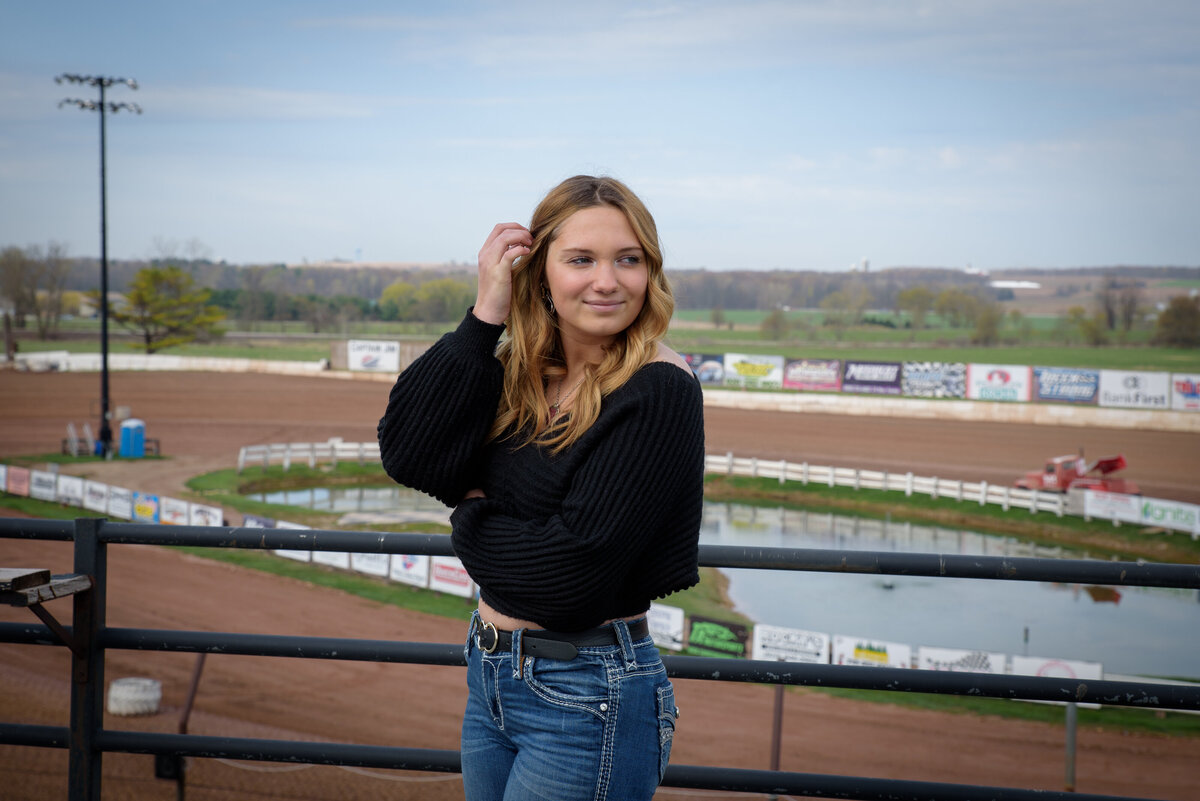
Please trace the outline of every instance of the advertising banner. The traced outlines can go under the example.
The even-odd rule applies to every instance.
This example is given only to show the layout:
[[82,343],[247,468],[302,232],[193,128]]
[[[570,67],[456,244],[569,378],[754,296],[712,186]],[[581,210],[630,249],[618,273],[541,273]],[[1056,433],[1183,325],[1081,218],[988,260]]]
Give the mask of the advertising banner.
[[133,492],[128,489],[109,485],[108,512],[109,517],[127,520],[132,520],[134,511],[133,502]]
[[242,527],[251,528],[274,528],[278,525],[275,519],[252,514],[243,514]]
[[[1056,678],[1076,679],[1086,681],[1097,681],[1103,679],[1103,668],[1101,663],[1053,658],[1015,656],[1011,656],[1011,673],[1017,675]],[[1100,709],[1101,704],[1079,704],[1080,708]],[[1039,703],[1060,703],[1052,701],[1042,701]]]
[[29,496],[35,499],[51,502],[55,502],[57,495],[57,475],[46,471],[30,470]]
[[133,521],[140,523],[160,523],[160,504],[158,495],[134,491],[133,496]]
[[1089,490],[1083,493],[1085,516],[1132,523],[1140,523],[1141,519],[1140,503],[1141,499],[1137,496],[1093,490]]
[[31,481],[30,470],[27,468],[14,466],[9,466],[7,472],[6,491],[12,494],[25,497],[29,496],[31,488]]
[[1174,373],[1171,377],[1171,409],[1179,411],[1187,411],[1191,412],[1200,411],[1200,374],[1186,374]]
[[57,485],[57,501],[61,504],[76,507],[83,507],[84,493],[84,480],[80,477],[59,474]]
[[454,557],[444,556],[431,556],[430,564],[429,588],[450,594],[468,598],[473,597],[475,592],[475,585],[459,559]]
[[1031,398],[1031,387],[1032,371],[1030,367],[1022,365],[980,364],[971,363],[967,369],[967,398],[977,400],[1011,402],[1028,402]]
[[1100,370],[1052,367],[1034,367],[1034,382],[1036,389],[1036,399],[1040,401],[1056,401],[1085,404],[1096,404],[1099,394]]
[[380,577],[388,577],[390,570],[390,555],[375,553],[351,553],[351,567],[354,571],[369,575]]
[[973,672],[997,674],[1004,674],[1006,655],[1002,653],[920,646],[918,650],[917,660],[919,669],[958,672]]
[[[276,555],[302,562],[308,562],[311,558],[311,552],[306,550],[284,549],[276,549],[272,552]],[[286,521],[276,521],[275,528],[279,529],[300,530],[306,530],[310,528],[309,526]]]
[[724,356],[720,354],[684,354],[685,359],[697,377],[701,384],[721,386],[724,382]]
[[805,391],[839,391],[841,387],[841,361],[836,359],[796,359],[787,361],[785,366],[783,384],[784,388]]
[[959,362],[943,362],[924,361],[920,362],[905,362],[903,366],[901,386],[901,394],[911,397],[938,398],[964,398],[966,394],[966,364]]
[[347,344],[347,365],[350,370],[387,372],[398,373],[400,368],[400,342],[392,341],[362,340],[350,340]]
[[1171,400],[1171,382],[1169,373],[1138,371],[1101,370],[1099,405],[1107,407],[1120,407],[1146,409],[1169,409]]
[[745,626],[701,617],[693,617],[691,621],[688,642],[689,649],[699,655],[723,657],[745,657],[749,632]]
[[351,553],[347,552],[313,550],[311,556],[312,563],[320,564],[335,568],[349,570]]
[[682,651],[685,625],[685,614],[681,608],[660,604],[652,603],[647,616],[647,620],[651,636],[656,646],[675,651]]
[[390,576],[392,580],[423,588],[428,586],[430,572],[429,568],[430,556],[423,555],[393,554],[390,565]]
[[90,480],[85,480],[84,485],[84,494],[83,505],[85,509],[103,514],[108,511],[108,498],[109,496],[107,484],[101,482]]
[[160,522],[169,525],[187,525],[189,518],[189,507],[188,502],[181,500],[164,496],[160,498]]
[[224,525],[221,507],[200,504],[196,503],[189,503],[189,525],[196,526],[214,527]]
[[830,655],[830,636],[827,634],[763,624],[756,624],[753,629],[751,659],[760,660],[828,664]]
[[841,635],[833,635],[831,664],[841,665],[910,668],[912,664],[912,649],[909,645],[866,638]]
[[1142,497],[1138,499],[1141,523],[1148,526],[1157,526],[1191,533],[1193,538],[1200,536],[1200,506],[1174,501]]
[[867,362],[846,360],[841,387],[842,392],[866,394],[897,395],[901,394],[901,381],[902,365],[898,362]]
[[759,355],[728,353],[724,355],[724,386],[777,390],[782,388],[784,361],[782,356]]

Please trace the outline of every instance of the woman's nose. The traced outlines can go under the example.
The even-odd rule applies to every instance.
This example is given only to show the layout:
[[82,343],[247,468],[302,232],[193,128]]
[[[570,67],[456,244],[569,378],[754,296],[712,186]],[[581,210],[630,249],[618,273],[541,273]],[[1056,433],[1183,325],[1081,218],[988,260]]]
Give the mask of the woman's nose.
[[617,290],[618,284],[616,278],[616,266],[611,262],[601,260],[597,264],[597,268],[594,272],[593,277],[593,287],[598,291],[611,292]]

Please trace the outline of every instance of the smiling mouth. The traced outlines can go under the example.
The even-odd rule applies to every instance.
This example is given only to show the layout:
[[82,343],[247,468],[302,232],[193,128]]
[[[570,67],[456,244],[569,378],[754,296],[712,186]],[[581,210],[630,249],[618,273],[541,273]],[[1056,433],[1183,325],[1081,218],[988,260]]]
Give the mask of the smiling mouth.
[[584,303],[589,306],[598,310],[607,310],[616,308],[624,304],[624,301],[614,300],[607,300],[603,301],[588,301]]

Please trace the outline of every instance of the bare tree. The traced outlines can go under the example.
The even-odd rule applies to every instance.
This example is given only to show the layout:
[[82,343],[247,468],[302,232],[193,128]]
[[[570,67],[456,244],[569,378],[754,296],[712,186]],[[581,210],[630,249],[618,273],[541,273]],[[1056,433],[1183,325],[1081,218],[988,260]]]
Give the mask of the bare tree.
[[63,243],[51,241],[47,246],[44,255],[35,248],[31,248],[31,262],[35,279],[34,311],[39,340],[54,339],[57,335],[63,308],[63,292],[72,266],[66,256],[66,247]]
[[1131,282],[1122,287],[1119,294],[1117,303],[1121,328],[1125,332],[1129,332],[1135,325],[1142,302],[1142,291],[1136,282]]
[[0,296],[4,301],[5,313],[11,317],[13,328],[24,329],[26,325],[26,316],[33,313],[36,297],[36,282],[34,274],[34,267],[26,251],[16,246],[10,246],[0,252]]
[[1105,277],[1096,295],[1096,300],[1099,312],[1102,317],[1107,330],[1115,330],[1118,316],[1120,284],[1114,275],[1110,275]]

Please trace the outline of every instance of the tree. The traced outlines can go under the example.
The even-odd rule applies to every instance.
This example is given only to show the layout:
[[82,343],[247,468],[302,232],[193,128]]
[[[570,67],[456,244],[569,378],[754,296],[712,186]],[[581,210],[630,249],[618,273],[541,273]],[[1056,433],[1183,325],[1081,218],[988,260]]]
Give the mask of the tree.
[[1067,316],[1068,321],[1080,334],[1084,343],[1096,347],[1108,344],[1106,323],[1106,319],[1102,310],[1098,310],[1094,315],[1089,317],[1084,307],[1076,305],[1068,309]]
[[18,247],[10,246],[0,252],[0,297],[5,301],[4,306],[6,314],[11,316],[13,328],[22,329],[26,328],[26,317],[34,311],[36,299],[36,279],[34,273],[34,266],[26,251]]
[[896,299],[897,308],[911,313],[914,328],[921,329],[925,327],[926,317],[929,311],[933,308],[934,300],[933,294],[927,287],[918,285],[899,292]]
[[1120,291],[1117,300],[1117,310],[1122,332],[1130,332],[1137,321],[1138,313],[1142,303],[1142,295],[1139,286],[1135,283],[1127,283]]
[[1109,275],[1103,281],[1096,295],[1096,299],[1102,324],[1110,331],[1115,329],[1118,315],[1118,305],[1119,283],[1115,276]]
[[975,328],[971,338],[973,344],[989,346],[998,344],[1000,325],[1003,318],[1003,311],[997,303],[986,303],[979,306],[976,316]]
[[713,324],[714,328],[721,328],[724,324],[726,320],[724,310],[720,305],[715,305],[711,311],[711,321]]
[[414,309],[417,318],[426,322],[446,322],[459,319],[474,300],[475,291],[470,284],[450,278],[442,278],[422,283],[416,291],[416,301]]
[[765,317],[760,325],[760,332],[763,339],[774,341],[780,341],[786,339],[789,329],[789,321],[783,309],[776,308]]
[[1159,314],[1153,339],[1155,344],[1179,347],[1200,347],[1200,297],[1177,295],[1171,298],[1166,309]]
[[119,324],[141,335],[146,354],[153,353],[164,348],[193,341],[201,337],[216,336],[222,333],[216,326],[225,316],[218,307],[208,305],[210,294],[207,289],[196,287],[191,276],[176,266],[144,268],[135,275],[126,294],[127,305],[122,309],[111,309],[108,316]]
[[400,279],[391,282],[383,291],[380,300],[380,313],[384,320],[406,321],[411,319],[412,309],[416,302],[416,287],[412,284]]
[[60,320],[63,312],[63,292],[72,266],[66,257],[66,246],[57,242],[49,242],[44,255],[35,247],[31,252],[35,283],[34,312],[39,339],[46,340],[56,337]]
[[980,305],[979,299],[963,290],[950,288],[942,291],[938,296],[934,305],[935,311],[948,322],[951,327],[956,328],[974,324]]

